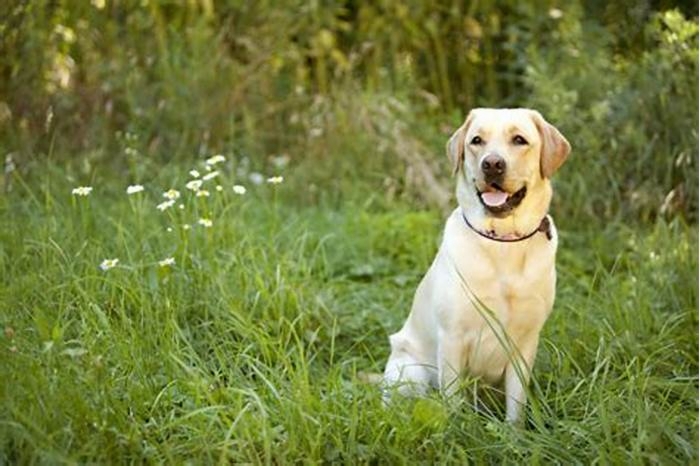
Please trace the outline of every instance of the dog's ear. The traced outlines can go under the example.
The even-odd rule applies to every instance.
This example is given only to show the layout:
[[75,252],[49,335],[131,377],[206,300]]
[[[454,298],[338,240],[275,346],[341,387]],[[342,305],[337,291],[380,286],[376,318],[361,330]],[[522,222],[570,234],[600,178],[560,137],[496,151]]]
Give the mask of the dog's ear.
[[545,120],[539,112],[532,110],[533,119],[538,129],[542,142],[540,158],[540,169],[542,178],[550,178],[566,160],[571,150],[571,146],[564,136],[552,125]]
[[467,131],[473,117],[474,110],[472,110],[467,117],[464,123],[455,131],[446,144],[446,152],[453,165],[453,175],[458,173],[464,161],[464,144]]

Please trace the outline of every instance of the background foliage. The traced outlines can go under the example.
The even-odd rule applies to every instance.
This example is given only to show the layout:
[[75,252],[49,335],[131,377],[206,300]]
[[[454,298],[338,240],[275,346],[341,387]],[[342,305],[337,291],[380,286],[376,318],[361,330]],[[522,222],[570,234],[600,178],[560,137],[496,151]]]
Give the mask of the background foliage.
[[[287,1],[279,2],[62,2],[21,2],[6,10],[2,26],[0,81],[1,150],[15,154],[21,168],[48,154],[81,163],[86,171],[103,162],[134,170],[213,151],[229,153],[263,168],[272,154],[288,154],[309,178],[300,185],[334,183],[338,170],[352,180],[352,193],[395,185],[392,194],[420,195],[423,185],[410,186],[411,158],[397,154],[397,137],[418,148],[423,160],[442,162],[441,143],[472,106],[533,106],[543,111],[574,143],[574,156],[565,171],[562,197],[576,207],[564,217],[576,220],[617,218],[651,220],[660,215],[697,218],[697,41],[696,4],[659,12],[669,6],[643,2],[572,2],[562,11],[548,1],[516,2],[347,2]],[[138,136],[137,154],[123,155],[125,133]],[[350,156],[336,157],[348,142],[358,149]],[[363,171],[366,186],[357,187],[358,168]],[[447,171],[436,165],[431,169],[440,176]]]
[[[348,462],[677,463],[697,463],[697,404],[698,28],[696,3],[663,1],[456,1],[278,1],[29,0],[10,2],[0,10],[0,152],[6,165],[0,184],[0,381],[0,427],[0,463],[150,462]],[[388,354],[387,334],[401,326],[417,282],[432,259],[444,212],[454,204],[443,144],[473,106],[529,106],[539,109],[572,142],[573,154],[556,177],[553,210],[561,234],[557,306],[544,331],[527,425],[522,430],[500,423],[502,403],[493,403],[493,414],[446,405],[438,396],[383,409],[376,387],[358,382],[363,372],[380,372]],[[190,168],[204,171],[202,160],[218,153],[225,155],[207,199],[184,190]],[[164,190],[182,189],[182,210],[155,211]],[[285,174],[281,186],[254,182],[261,174]],[[105,257],[120,257],[119,266],[104,272],[96,267]],[[95,187],[87,199],[69,194],[78,184]],[[142,197],[125,195],[126,185],[145,184]],[[199,228],[194,222],[203,216],[214,220],[213,228]],[[248,186],[244,197],[230,190],[233,183]],[[173,267],[157,266],[165,256],[176,261]]]

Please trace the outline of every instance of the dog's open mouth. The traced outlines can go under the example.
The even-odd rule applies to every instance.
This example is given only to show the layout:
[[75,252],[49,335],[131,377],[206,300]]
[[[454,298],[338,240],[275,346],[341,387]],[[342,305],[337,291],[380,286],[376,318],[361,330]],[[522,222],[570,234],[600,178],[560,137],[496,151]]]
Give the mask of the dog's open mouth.
[[477,190],[478,197],[484,206],[490,213],[500,215],[506,214],[518,206],[524,198],[527,192],[526,186],[524,186],[514,193],[510,194],[497,184],[493,183],[482,191]]

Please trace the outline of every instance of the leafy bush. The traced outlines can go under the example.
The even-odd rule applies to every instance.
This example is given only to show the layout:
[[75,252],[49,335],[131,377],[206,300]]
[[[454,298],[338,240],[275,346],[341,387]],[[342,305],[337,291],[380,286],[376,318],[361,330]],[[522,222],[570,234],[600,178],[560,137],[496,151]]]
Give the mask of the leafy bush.
[[[47,153],[89,176],[100,165],[128,171],[134,182],[166,162],[222,153],[263,172],[278,155],[287,156],[299,170],[301,202],[371,195],[374,199],[409,198],[412,203],[448,204],[451,189],[444,163],[443,143],[471,106],[536,106],[572,140],[575,152],[562,177],[555,207],[573,221],[616,218],[651,220],[659,215],[697,218],[697,23],[674,11],[652,15],[648,5],[633,10],[644,28],[618,26],[623,19],[614,7],[606,7],[603,20],[593,18],[595,2],[569,2],[565,9],[550,8],[549,1],[457,4],[447,1],[410,5],[397,1],[340,3],[331,8],[300,1],[213,4],[209,2],[94,2],[88,3],[27,1],[8,9],[0,49],[0,153],[12,154],[20,170],[30,170],[33,160]],[[624,34],[640,38],[628,51]]]
[[578,221],[588,218],[635,218],[652,221],[658,214],[671,215],[681,213],[691,219],[697,219],[698,175],[698,115],[697,111],[698,29],[697,22],[685,20],[678,11],[671,11],[653,16],[646,29],[647,50],[633,59],[609,53],[610,37],[604,30],[573,17],[564,21],[559,31],[560,45],[543,53],[534,47],[530,51],[531,63],[525,80],[532,90],[530,104],[540,109],[563,129],[573,144],[574,152],[558,189],[559,196],[566,201],[557,205],[559,209],[567,208],[566,216]]

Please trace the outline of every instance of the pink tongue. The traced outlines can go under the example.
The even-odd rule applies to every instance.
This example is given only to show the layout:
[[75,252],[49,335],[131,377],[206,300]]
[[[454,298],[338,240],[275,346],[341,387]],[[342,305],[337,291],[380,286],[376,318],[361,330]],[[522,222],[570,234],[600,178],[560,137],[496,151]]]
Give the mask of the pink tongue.
[[490,207],[497,207],[503,204],[507,201],[508,195],[506,192],[498,191],[492,192],[485,192],[481,194],[481,198],[486,205]]

